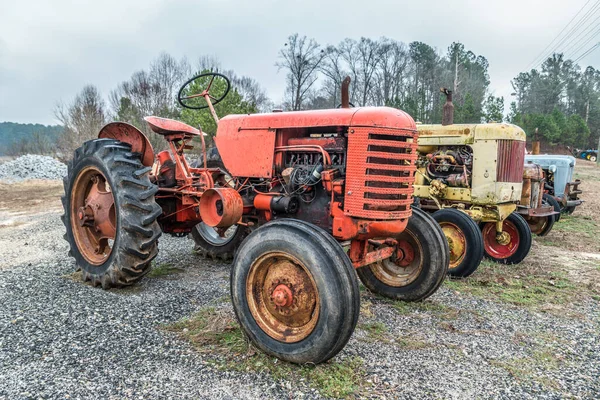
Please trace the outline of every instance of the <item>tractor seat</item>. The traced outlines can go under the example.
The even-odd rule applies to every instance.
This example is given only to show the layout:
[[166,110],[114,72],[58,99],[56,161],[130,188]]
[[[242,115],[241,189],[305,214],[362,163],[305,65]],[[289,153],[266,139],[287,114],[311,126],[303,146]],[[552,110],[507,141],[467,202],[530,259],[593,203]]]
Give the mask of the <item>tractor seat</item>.
[[201,134],[199,130],[188,125],[182,122],[176,120],[164,118],[153,116],[148,116],[143,118],[155,133],[166,136],[179,135],[187,136],[189,137],[193,136],[197,136]]

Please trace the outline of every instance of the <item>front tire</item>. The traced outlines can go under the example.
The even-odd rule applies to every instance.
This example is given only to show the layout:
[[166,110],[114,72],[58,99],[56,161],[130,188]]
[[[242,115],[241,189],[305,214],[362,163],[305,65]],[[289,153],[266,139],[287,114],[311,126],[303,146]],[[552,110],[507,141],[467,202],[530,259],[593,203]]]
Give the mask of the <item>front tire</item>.
[[561,216],[561,206],[559,202],[551,195],[547,193],[543,193],[543,200],[554,208],[554,211],[558,213],[554,215],[555,222],[559,221]]
[[231,274],[231,295],[234,309],[238,320],[245,333],[256,346],[266,353],[288,362],[299,363],[321,363],[336,355],[346,344],[354,331],[360,310],[360,299],[358,285],[352,264],[340,245],[328,233],[313,225],[299,220],[283,219],[268,223],[252,232],[242,244],[235,258]]
[[[554,224],[557,219],[556,216],[561,214],[556,214],[543,217],[530,217],[526,219],[532,233],[540,237],[546,236],[552,229]],[[545,196],[542,201],[542,206],[555,206],[549,203]]]
[[162,232],[156,220],[163,210],[155,203],[154,196],[158,189],[149,179],[150,168],[142,165],[139,154],[131,152],[131,145],[111,139],[97,139],[86,142],[77,149],[72,160],[68,165],[68,173],[64,180],[65,195],[61,198],[65,213],[61,218],[66,228],[65,238],[70,246],[69,255],[75,258],[77,267],[82,268],[84,281],[89,280],[94,286],[101,285],[105,289],[130,285],[138,281],[149,271],[152,261],[158,252],[158,239]]
[[418,208],[412,208],[413,212],[404,231],[396,238],[400,247],[405,249],[405,253],[412,253],[412,260],[408,262],[400,261],[395,263],[389,259],[383,260],[357,269],[357,274],[364,285],[373,292],[395,300],[412,301],[421,301],[428,297],[436,291],[442,283],[448,271],[449,261],[449,252],[448,243],[439,224],[430,216]]
[[513,212],[503,221],[503,232],[509,233],[509,241],[505,244],[499,243],[496,239],[496,222],[483,223],[482,232],[484,240],[484,248],[486,257],[496,262],[510,265],[519,263],[525,259],[531,249],[532,241],[532,233],[525,219],[517,213]]
[[450,264],[448,270],[448,274],[454,277],[468,277],[477,269],[484,255],[483,237],[478,225],[474,220],[464,213],[455,209],[447,208],[436,211],[432,216],[441,227],[448,242],[450,253]]

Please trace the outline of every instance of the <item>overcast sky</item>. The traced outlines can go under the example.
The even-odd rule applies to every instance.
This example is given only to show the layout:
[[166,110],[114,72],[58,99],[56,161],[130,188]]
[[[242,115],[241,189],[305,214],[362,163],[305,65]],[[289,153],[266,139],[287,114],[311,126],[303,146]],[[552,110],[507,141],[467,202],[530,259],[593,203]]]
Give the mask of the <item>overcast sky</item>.
[[[186,56],[193,64],[200,55],[215,55],[225,67],[258,80],[276,103],[282,99],[285,75],[274,66],[278,52],[289,34],[296,32],[315,38],[320,44],[336,44],[343,38],[377,37],[384,36],[409,43],[418,39],[444,52],[452,41],[462,41],[466,48],[486,57],[490,63],[491,91],[510,102],[510,80],[527,67],[584,4],[586,0],[479,0],[463,1],[441,0],[382,1],[346,0],[342,2],[307,0],[300,1],[250,0],[114,0],[74,1],[58,0],[28,1],[0,0],[0,121],[56,123],[52,110],[58,101],[69,101],[86,84],[96,84],[105,96],[120,82],[129,78],[134,71],[145,68],[163,50],[177,57]],[[600,50],[581,61],[587,65],[600,67]]]

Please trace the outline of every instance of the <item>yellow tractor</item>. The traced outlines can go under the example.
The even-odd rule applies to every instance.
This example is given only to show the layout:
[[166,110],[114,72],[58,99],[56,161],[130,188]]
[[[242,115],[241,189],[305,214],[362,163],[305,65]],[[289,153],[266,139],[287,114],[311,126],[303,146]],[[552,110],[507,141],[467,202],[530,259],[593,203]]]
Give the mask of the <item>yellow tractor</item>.
[[453,124],[451,91],[441,89],[447,96],[442,124],[419,125],[417,171],[415,177],[414,190],[415,204],[426,211],[433,212],[433,216],[441,226],[449,242],[451,255],[449,275],[466,277],[476,270],[484,255],[498,262],[512,265],[520,262],[528,255],[532,241],[532,234],[527,222],[516,210],[522,194],[525,148],[525,132],[515,125],[503,123],[469,124]]

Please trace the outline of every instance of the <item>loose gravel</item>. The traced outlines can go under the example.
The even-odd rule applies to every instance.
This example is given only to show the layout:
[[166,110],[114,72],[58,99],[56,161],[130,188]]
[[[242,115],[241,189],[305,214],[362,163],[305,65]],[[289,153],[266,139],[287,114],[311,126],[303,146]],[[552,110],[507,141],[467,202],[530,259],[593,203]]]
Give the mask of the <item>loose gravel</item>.
[[67,166],[54,158],[47,156],[27,154],[10,161],[0,164],[0,179],[10,182],[19,182],[24,180],[37,179],[42,179],[55,180],[62,179],[67,173]]
[[[318,398],[319,393],[299,380],[276,381],[267,374],[233,372],[214,367],[210,355],[199,351],[159,327],[191,315],[200,308],[212,305],[227,307],[229,264],[201,260],[191,252],[192,242],[186,238],[161,237],[157,264],[167,263],[184,269],[182,273],[156,278],[148,278],[128,289],[107,291],[89,286],[71,278],[74,266],[62,236],[64,230],[57,212],[28,217],[26,225],[0,230],[0,255],[8,247],[19,250],[25,258],[6,257],[0,267],[0,399],[57,398],[145,398],[195,399]],[[336,359],[363,358],[366,375],[363,395],[381,398],[447,399],[478,398],[600,398],[600,320],[598,302],[591,300],[580,305],[580,317],[574,318],[534,312],[457,293],[444,287],[427,302],[429,308],[411,308],[407,313],[395,308],[394,303],[362,292],[362,310],[358,328],[349,343]],[[386,327],[385,340],[373,340],[364,326],[370,323],[380,323]],[[551,354],[553,362],[543,362],[539,354]]]

